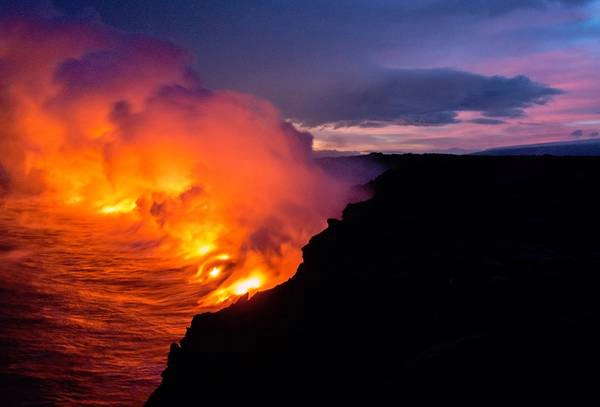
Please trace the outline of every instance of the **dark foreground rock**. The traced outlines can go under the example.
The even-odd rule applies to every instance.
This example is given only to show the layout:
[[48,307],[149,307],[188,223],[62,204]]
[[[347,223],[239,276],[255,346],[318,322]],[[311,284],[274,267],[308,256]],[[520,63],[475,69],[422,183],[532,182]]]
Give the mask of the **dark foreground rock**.
[[216,313],[197,315],[181,344],[172,346],[162,384],[151,396],[147,405],[239,405],[250,403],[289,405],[393,405],[415,398],[476,398],[481,406],[503,397],[518,403],[525,397],[535,399],[593,396],[598,378],[598,307],[600,252],[600,158],[408,156],[370,185],[375,192],[372,200],[347,206],[341,221],[331,220],[327,229],[312,239],[304,249],[304,262],[289,282]]

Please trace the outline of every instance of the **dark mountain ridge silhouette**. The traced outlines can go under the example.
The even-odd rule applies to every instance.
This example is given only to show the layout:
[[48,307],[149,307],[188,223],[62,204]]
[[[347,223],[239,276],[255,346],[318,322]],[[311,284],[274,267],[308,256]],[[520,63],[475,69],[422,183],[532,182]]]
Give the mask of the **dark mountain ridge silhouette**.
[[566,156],[600,156],[600,139],[587,139],[583,140],[566,141],[547,143],[523,145],[509,146],[490,149],[479,152],[473,153],[475,155],[488,155],[499,156],[516,155],[543,155]]
[[596,185],[600,167],[599,158],[397,155],[394,167],[366,186],[374,194],[370,200],[348,205],[341,220],[328,220],[328,228],[312,238],[303,250],[303,262],[290,281],[215,313],[196,315],[181,343],[172,345],[161,384],[146,405],[238,405],[243,404],[313,405],[391,405],[418,399],[474,399],[484,405],[503,398],[512,401],[570,398],[595,394],[598,360],[597,321],[600,255],[600,194]]

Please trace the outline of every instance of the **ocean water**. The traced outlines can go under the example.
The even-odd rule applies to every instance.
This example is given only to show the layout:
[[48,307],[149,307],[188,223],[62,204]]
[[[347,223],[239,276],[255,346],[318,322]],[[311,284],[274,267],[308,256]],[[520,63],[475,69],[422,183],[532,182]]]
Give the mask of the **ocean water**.
[[189,268],[178,266],[171,259],[158,257],[151,248],[157,243],[135,239],[135,225],[124,227],[117,218],[76,218],[52,212],[47,208],[21,203],[0,202],[0,404],[4,406],[23,405],[141,405],[160,381],[160,373],[164,369],[170,343],[182,337],[193,315],[200,312],[196,301],[203,294],[189,279]]

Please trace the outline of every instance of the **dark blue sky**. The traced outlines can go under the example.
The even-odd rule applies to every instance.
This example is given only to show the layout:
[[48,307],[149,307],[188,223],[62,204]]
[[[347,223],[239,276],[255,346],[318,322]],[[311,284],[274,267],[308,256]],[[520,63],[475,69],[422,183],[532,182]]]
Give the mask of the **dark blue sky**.
[[[122,30],[140,32],[170,41],[194,52],[194,65],[207,87],[236,89],[262,96],[274,102],[287,117],[310,130],[316,136],[316,147],[325,149],[438,151],[457,148],[469,150],[500,145],[571,139],[573,134],[594,136],[600,128],[600,82],[593,79],[600,66],[600,19],[598,2],[590,0],[435,0],[401,1],[248,0],[244,1],[154,0],[54,0],[44,11],[76,18],[96,19]],[[22,9],[32,9],[39,1],[26,0],[18,5]],[[11,2],[0,1],[4,9],[11,8]]]

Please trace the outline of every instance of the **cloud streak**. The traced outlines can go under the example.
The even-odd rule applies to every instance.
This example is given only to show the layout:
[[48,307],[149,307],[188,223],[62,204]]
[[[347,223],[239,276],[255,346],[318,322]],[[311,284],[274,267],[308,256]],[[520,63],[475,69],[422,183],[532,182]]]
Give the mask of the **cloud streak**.
[[364,77],[330,90],[308,95],[312,101],[296,99],[291,103],[284,104],[283,108],[293,119],[309,127],[328,125],[336,128],[353,126],[366,127],[376,127],[386,125],[437,126],[459,122],[457,116],[458,112],[481,112],[486,118],[474,120],[481,124],[499,124],[498,118],[524,117],[526,108],[537,105],[544,105],[562,92],[558,89],[535,82],[524,76],[507,77],[499,76],[489,76],[449,69],[423,69],[421,70],[394,70],[380,72],[377,77]]

